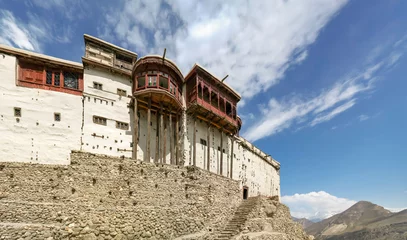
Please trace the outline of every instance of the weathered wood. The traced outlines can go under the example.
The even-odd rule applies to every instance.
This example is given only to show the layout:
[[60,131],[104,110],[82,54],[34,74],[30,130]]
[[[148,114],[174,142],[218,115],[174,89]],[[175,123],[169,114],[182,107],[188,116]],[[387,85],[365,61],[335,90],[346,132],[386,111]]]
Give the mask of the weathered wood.
[[150,162],[150,148],[151,130],[151,123],[150,125],[151,119],[151,98],[149,98],[148,101],[147,118],[147,129],[146,146],[146,157],[145,161]]
[[163,109],[163,105],[164,104],[160,103],[160,163],[163,163],[164,161],[164,157],[165,155],[163,145],[165,141],[164,134],[164,123],[163,116],[164,118]]
[[196,141],[196,118],[197,117],[193,116],[194,123],[193,134],[193,166],[196,166],[196,144],[197,146]]
[[179,139],[179,116],[177,113],[176,117],[175,130],[176,148],[176,163],[174,164],[179,165],[180,152]]
[[133,146],[132,159],[137,160],[137,155],[138,137],[138,108],[137,110],[138,105],[137,98],[134,98],[133,101],[133,130],[134,128],[133,135]]
[[160,129],[159,122],[159,118],[160,114],[157,110],[156,115],[156,135],[155,140],[156,138],[155,151],[155,155],[154,162],[157,163],[159,162],[159,156],[160,152],[159,148],[159,144],[161,140],[159,134]]
[[223,175],[223,129],[220,130],[221,135],[220,142],[220,175]]
[[168,122],[166,113],[164,113],[164,129],[163,144],[164,142],[163,147],[163,162],[161,163],[166,163],[166,155],[167,143],[166,139],[167,141],[167,128]]
[[210,155],[210,136],[211,126],[212,125],[208,124],[207,133],[207,159],[206,168],[209,172],[210,170],[210,158],[211,160]]
[[231,139],[231,151],[230,166],[230,178],[233,178],[233,166],[234,150],[234,137],[232,134]]
[[170,164],[174,164],[174,147],[173,143],[174,137],[172,127],[173,129],[172,122],[172,118],[171,111],[172,109],[170,105],[169,118],[169,128],[170,144]]

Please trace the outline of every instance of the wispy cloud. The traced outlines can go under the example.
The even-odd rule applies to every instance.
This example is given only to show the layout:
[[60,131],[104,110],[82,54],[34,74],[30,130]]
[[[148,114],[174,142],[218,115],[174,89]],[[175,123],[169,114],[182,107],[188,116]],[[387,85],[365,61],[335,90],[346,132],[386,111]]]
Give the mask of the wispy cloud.
[[368,120],[370,117],[370,116],[363,114],[361,115],[359,115],[358,119],[360,120],[358,121],[362,121],[360,122]]
[[[193,1],[188,0],[164,1],[129,0],[117,2],[117,7],[107,11],[105,21],[99,29],[100,35],[113,41],[133,48],[141,54],[152,53],[162,53],[164,47],[167,47],[167,56],[173,59],[180,66],[184,73],[189,70],[194,63],[198,62],[206,67],[217,76],[229,75],[227,82],[243,96],[243,101],[247,101],[255,95],[268,89],[280,81],[289,67],[303,62],[308,56],[306,48],[316,40],[320,32],[347,2],[347,0],[285,1],[251,1],[239,0],[231,2],[225,1]],[[137,8],[137,15],[133,10]]]
[[[354,106],[358,101],[358,96],[363,93],[372,93],[374,88],[374,84],[378,79],[379,71],[384,71],[389,69],[396,64],[399,57],[395,60],[395,52],[391,52],[388,56],[368,65],[364,68],[358,71],[352,71],[353,74],[339,81],[330,88],[321,92],[315,97],[299,97],[294,95],[289,98],[284,98],[279,101],[274,98],[270,99],[267,105],[264,105],[260,111],[261,116],[249,126],[242,135],[251,141],[255,141],[265,137],[273,135],[282,131],[294,125],[299,129],[309,126],[313,126],[330,120]],[[403,51],[396,52],[401,56]]]
[[33,51],[42,52],[45,43],[57,42],[60,43],[69,43],[72,32],[72,28],[68,25],[65,27],[61,27],[33,13],[27,12],[27,21],[23,21],[22,19],[16,18],[12,12],[5,10],[0,10],[0,43],[8,45]]
[[15,18],[13,14],[9,11],[4,10],[0,10],[0,43],[17,47],[29,50],[36,50],[36,51],[40,50],[40,44],[34,31],[28,26],[19,20]]

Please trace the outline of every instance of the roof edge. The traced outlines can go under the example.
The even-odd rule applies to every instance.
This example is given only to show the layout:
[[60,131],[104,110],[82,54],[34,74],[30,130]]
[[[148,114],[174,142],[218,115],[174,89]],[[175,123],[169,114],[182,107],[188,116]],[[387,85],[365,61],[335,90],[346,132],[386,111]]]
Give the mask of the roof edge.
[[0,52],[3,52],[9,54],[18,56],[31,58],[35,58],[52,62],[56,64],[62,65],[79,69],[83,69],[83,65],[81,63],[67,60],[50,56],[30,51],[13,47],[1,44],[0,45]]
[[103,44],[113,48],[116,50],[118,50],[124,52],[137,58],[138,56],[138,54],[134,52],[130,51],[126,49],[113,44],[106,41],[90,35],[88,34],[84,34],[84,37],[85,41],[88,40],[95,41]]

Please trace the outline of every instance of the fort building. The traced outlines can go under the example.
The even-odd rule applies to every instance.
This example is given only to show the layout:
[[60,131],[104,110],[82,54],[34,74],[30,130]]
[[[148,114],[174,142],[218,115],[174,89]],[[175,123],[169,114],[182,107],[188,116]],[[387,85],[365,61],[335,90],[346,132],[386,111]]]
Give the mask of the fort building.
[[85,51],[81,64],[0,44],[0,162],[13,162],[70,165],[72,151],[79,151],[133,159],[139,161],[185,166],[195,166],[203,170],[228,178],[239,181],[244,197],[261,195],[268,196],[280,196],[280,163],[240,136],[242,121],[237,112],[237,105],[241,98],[238,93],[203,67],[196,63],[185,76],[174,62],[164,56],[156,55],[149,55],[139,58],[137,54],[92,36],[84,35]]

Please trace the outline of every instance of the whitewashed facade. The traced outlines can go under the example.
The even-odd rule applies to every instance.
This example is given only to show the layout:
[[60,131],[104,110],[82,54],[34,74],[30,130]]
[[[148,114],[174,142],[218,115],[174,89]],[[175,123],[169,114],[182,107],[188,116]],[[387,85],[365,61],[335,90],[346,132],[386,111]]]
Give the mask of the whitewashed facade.
[[[89,36],[85,36],[85,42],[92,42],[89,47],[87,43],[83,64],[68,61],[5,46],[0,46],[0,162],[21,162],[47,164],[70,164],[70,151],[75,150],[107,155],[131,158],[134,151],[133,144],[135,140],[134,128],[137,123],[137,159],[143,161],[158,162],[161,155],[163,143],[161,133],[159,110],[151,110],[150,124],[147,121],[147,109],[138,107],[136,123],[133,105],[134,80],[128,66],[122,65],[121,61],[134,65],[137,58],[136,54]],[[244,139],[229,132],[221,132],[219,128],[186,112],[186,83],[179,92],[183,111],[172,115],[170,126],[169,114],[164,115],[165,146],[166,144],[164,163],[171,164],[171,151],[175,157],[175,148],[179,145],[177,164],[194,165],[200,168],[240,181],[242,188],[247,189],[249,196],[263,195],[270,196],[280,196],[280,188],[279,163]],[[44,82],[48,80],[48,69],[56,69],[59,65],[65,69],[60,71],[66,82],[69,76],[64,73],[72,68],[82,75],[83,84],[72,90],[65,86],[51,86],[35,83],[23,84],[19,62],[28,60],[32,62],[44,65]],[[148,124],[150,125],[150,159],[146,159]],[[56,84],[57,76],[54,72],[51,85]],[[175,122],[179,120],[178,130]],[[98,47],[105,49],[98,51]],[[124,54],[123,58],[117,54]]]

